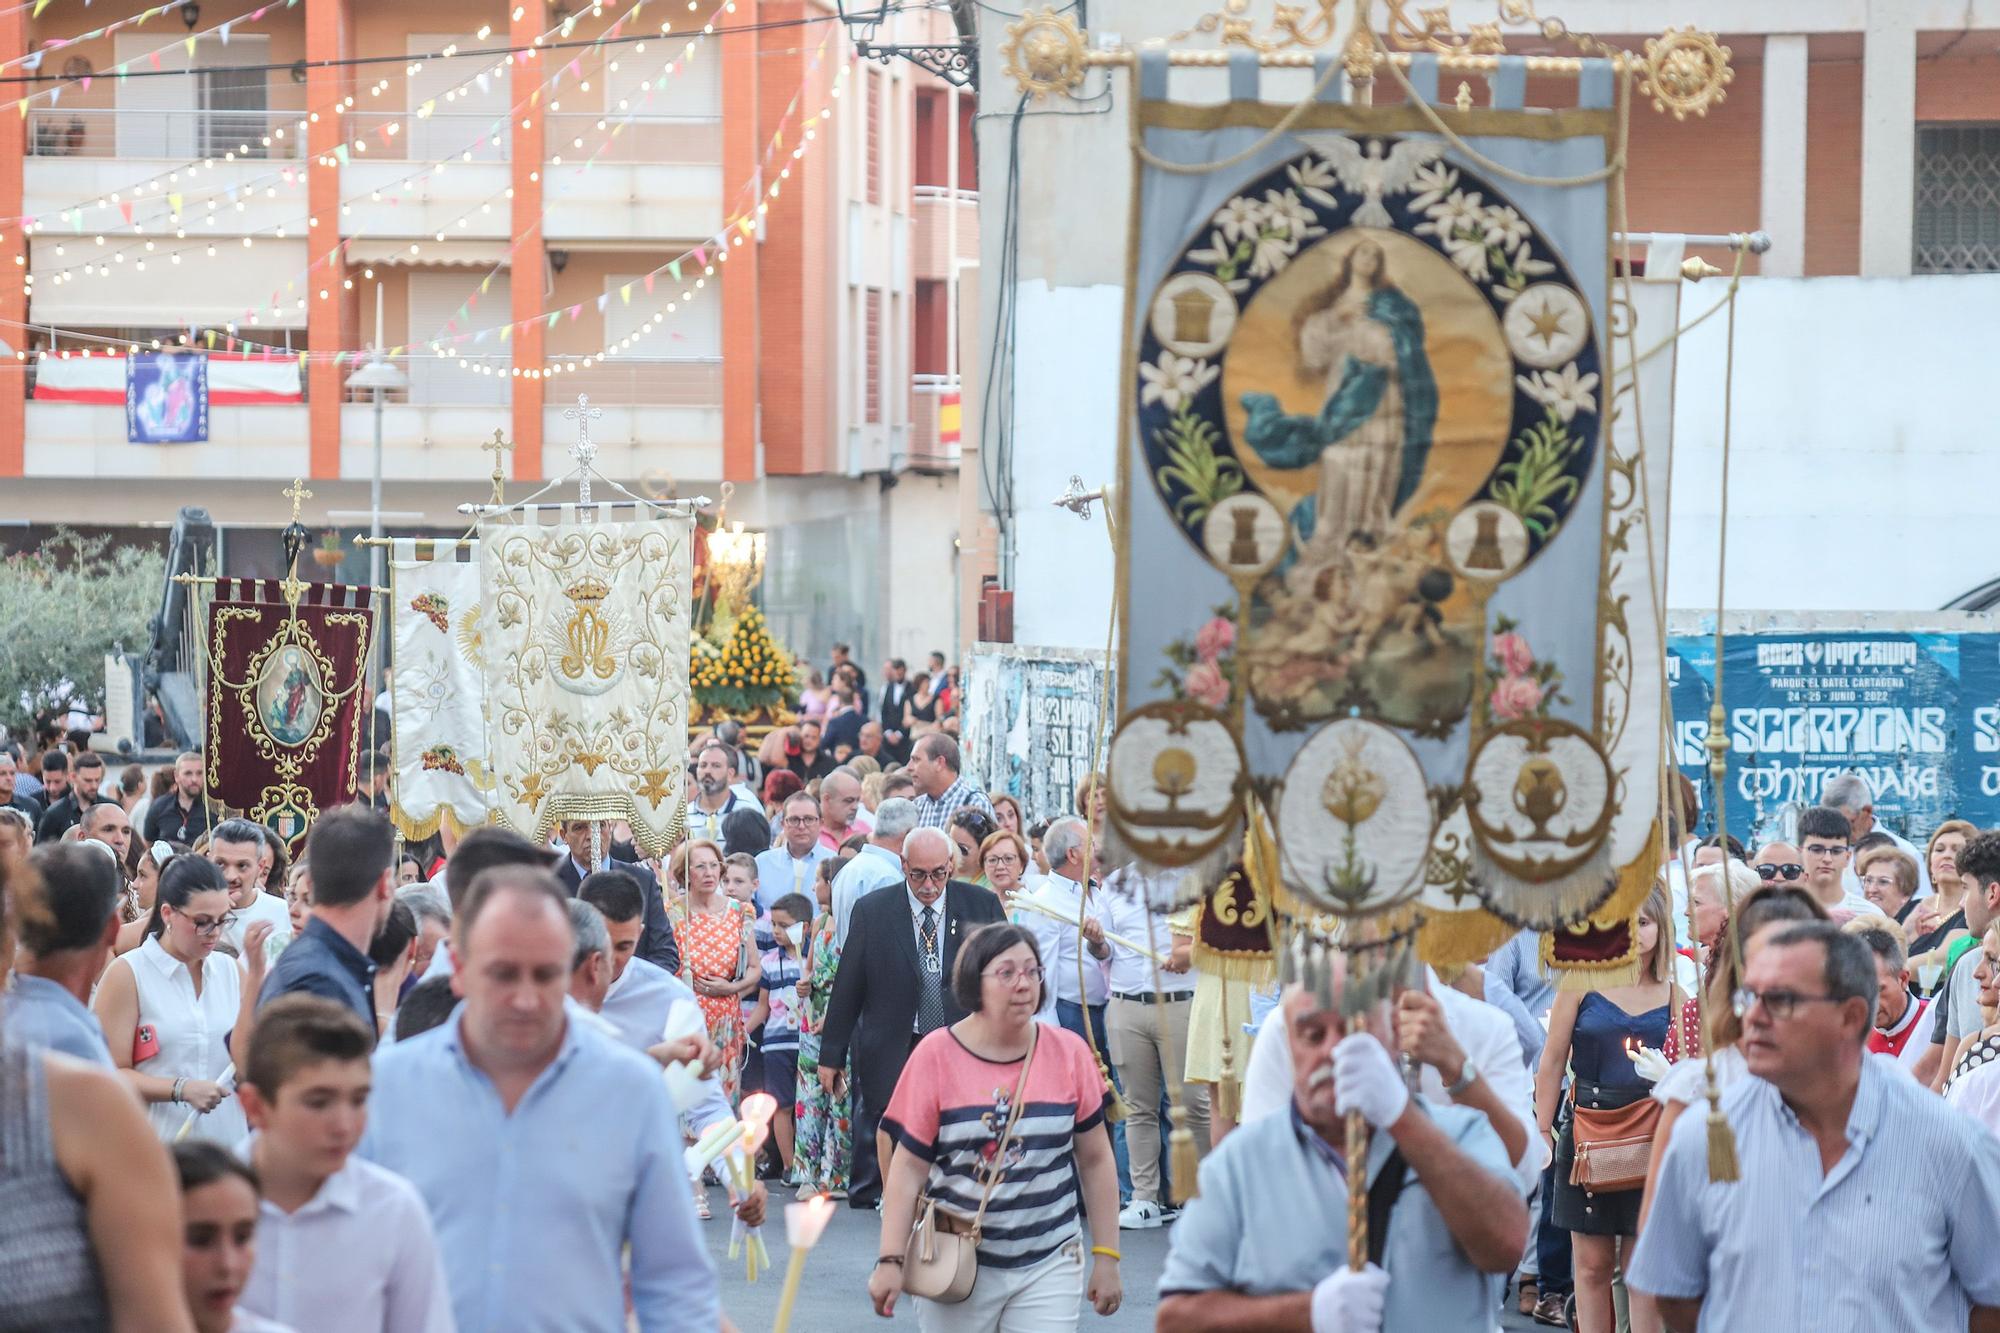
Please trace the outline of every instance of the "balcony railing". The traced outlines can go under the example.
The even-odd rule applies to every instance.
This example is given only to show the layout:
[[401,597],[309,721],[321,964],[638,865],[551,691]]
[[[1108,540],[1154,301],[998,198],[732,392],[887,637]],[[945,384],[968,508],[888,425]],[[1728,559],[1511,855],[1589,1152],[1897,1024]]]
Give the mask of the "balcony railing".
[[298,126],[304,113],[296,109],[239,110],[145,110],[43,108],[29,111],[27,152],[35,157],[217,159],[297,159],[305,147]]
[[957,261],[976,259],[979,253],[980,233],[977,192],[948,187],[919,185],[913,188],[912,231],[912,271],[917,278],[949,280],[955,276]]
[[[581,361],[555,356],[551,362],[561,366],[577,365],[576,370],[560,370],[544,381],[551,401],[587,392],[594,402],[609,406],[711,407],[721,404],[723,367],[720,358],[617,358],[583,367]],[[479,406],[508,401],[515,378],[510,361],[500,357],[464,357],[444,357],[411,359],[401,365],[412,382],[409,389],[385,393],[385,402],[429,406]],[[346,389],[346,402],[372,403],[372,390]]]
[[963,416],[959,378],[951,375],[919,374],[912,377],[911,422],[908,434],[908,456],[893,463],[922,468],[956,467],[960,459],[960,432]]
[[588,161],[603,163],[690,165],[716,165],[722,161],[722,124],[719,117],[649,117],[624,120],[619,115],[565,112],[547,115],[545,150],[550,161],[579,166]]

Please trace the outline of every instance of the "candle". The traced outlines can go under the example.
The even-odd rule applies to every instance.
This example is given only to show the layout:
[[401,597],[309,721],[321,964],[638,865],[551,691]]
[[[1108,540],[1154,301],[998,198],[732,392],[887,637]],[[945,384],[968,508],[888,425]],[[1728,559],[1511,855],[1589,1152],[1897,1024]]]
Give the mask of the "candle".
[[786,1278],[773,1327],[773,1333],[786,1333],[797,1293],[801,1284],[807,1255],[819,1239],[832,1217],[835,1207],[833,1200],[824,1193],[808,1200],[787,1205],[785,1209],[787,1240],[791,1250]]

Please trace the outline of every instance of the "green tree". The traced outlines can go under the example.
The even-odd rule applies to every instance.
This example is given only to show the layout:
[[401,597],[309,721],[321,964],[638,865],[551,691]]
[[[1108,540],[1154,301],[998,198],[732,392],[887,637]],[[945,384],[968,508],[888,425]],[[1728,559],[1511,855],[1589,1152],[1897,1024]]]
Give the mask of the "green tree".
[[129,546],[113,547],[106,536],[87,537],[62,528],[38,548],[0,560],[0,726],[26,730],[78,708],[96,711],[103,705],[104,656],[116,649],[139,650],[149,641],[149,621],[158,604],[164,571],[164,555],[158,550]]

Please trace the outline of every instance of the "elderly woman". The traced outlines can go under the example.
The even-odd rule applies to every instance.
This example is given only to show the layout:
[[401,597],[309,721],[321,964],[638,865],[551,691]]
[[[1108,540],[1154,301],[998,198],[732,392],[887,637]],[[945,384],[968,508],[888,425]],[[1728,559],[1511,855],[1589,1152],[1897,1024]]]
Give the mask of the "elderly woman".
[[1856,858],[1855,867],[1865,897],[1884,915],[1901,925],[1912,912],[1918,881],[1918,866],[1910,855],[1891,843],[1869,847]]
[[[1122,1301],[1115,1165],[1109,1135],[1103,1131],[1106,1097],[1095,1058],[1082,1039],[1058,1027],[1035,1022],[1046,986],[1035,937],[1019,926],[998,922],[973,931],[958,948],[951,989],[967,1017],[922,1039],[911,1054],[880,1124],[898,1146],[886,1169],[878,1260],[868,1282],[876,1313],[889,1318],[902,1293],[907,1249],[919,1218],[919,1203],[980,1221],[978,1252],[982,1278],[966,1301],[952,1305],[918,1299],[918,1326],[927,1333],[1075,1329],[1078,1297],[1086,1293],[1099,1315],[1111,1315]],[[1078,1183],[1093,1240],[1087,1281],[1078,1214]]]
[[981,844],[978,855],[978,864],[986,884],[1007,904],[1012,895],[1028,887],[1023,878],[1031,865],[1029,849],[1026,842],[1019,833],[1002,828],[989,835]]

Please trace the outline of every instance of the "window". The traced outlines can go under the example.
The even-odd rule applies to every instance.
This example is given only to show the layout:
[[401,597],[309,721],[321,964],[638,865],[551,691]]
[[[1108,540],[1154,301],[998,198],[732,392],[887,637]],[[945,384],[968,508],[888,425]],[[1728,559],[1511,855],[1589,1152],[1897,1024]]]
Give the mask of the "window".
[[1913,272],[1919,273],[2000,272],[2000,125],[1982,124],[1920,125],[1917,129]]
[[865,300],[865,352],[864,423],[879,424],[882,418],[881,382],[882,376],[882,326],[883,316],[882,293],[880,289],[869,288]]
[[867,69],[863,89],[865,102],[866,202],[873,205],[882,203],[882,175],[881,138],[881,101],[879,72],[871,66]]

